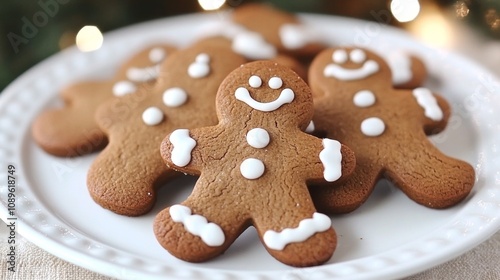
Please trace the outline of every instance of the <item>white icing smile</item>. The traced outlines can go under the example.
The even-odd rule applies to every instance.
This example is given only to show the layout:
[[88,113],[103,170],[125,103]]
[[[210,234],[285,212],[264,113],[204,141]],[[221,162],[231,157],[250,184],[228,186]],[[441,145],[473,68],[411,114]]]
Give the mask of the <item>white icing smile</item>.
[[127,80],[123,80],[116,83],[114,85],[112,89],[113,94],[116,96],[122,96],[136,92],[137,88],[137,87],[134,83]]
[[[353,49],[348,57],[345,50],[336,50],[332,55],[332,59],[334,63],[329,64],[325,67],[324,72],[325,77],[332,77],[341,80],[349,81],[352,80],[358,80],[366,78],[374,74],[379,70],[379,66],[377,62],[373,60],[366,60],[366,55],[364,51],[359,49]],[[356,69],[351,69],[345,68],[340,65],[348,61],[349,57],[352,62],[359,64],[363,63],[361,67]]]
[[158,65],[154,65],[156,66],[144,67],[145,68],[132,67],[127,70],[126,75],[129,80],[136,82],[145,82],[158,78],[160,70],[160,66]]
[[265,112],[270,112],[275,110],[279,108],[284,104],[291,103],[294,99],[294,93],[291,89],[287,88],[283,89],[280,94],[278,98],[273,101],[265,103],[257,101],[252,98],[248,90],[243,87],[241,87],[236,90],[235,94],[235,98],[245,103],[254,109]]

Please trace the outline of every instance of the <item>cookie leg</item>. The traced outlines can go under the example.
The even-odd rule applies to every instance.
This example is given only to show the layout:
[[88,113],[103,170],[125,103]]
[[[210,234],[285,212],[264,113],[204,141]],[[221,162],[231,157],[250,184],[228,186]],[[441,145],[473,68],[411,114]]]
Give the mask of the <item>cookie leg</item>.
[[[324,263],[330,259],[336,247],[337,241],[336,234],[332,227],[330,217],[320,213],[316,212],[309,196],[306,192],[301,194],[293,191],[289,194],[284,194],[279,197],[279,201],[266,201],[267,207],[263,205],[259,209],[255,209],[259,212],[253,216],[253,221],[261,239],[267,250],[274,258],[285,264],[298,267],[312,266]],[[274,205],[280,204],[280,207],[274,207],[270,210],[268,202]],[[279,188],[277,185],[272,188]],[[307,192],[307,188],[303,189]]]
[[[407,147],[419,147],[418,149],[412,148],[412,151],[406,151],[406,154],[415,156],[416,160],[406,160],[390,164],[387,169],[386,174],[408,197],[418,203],[431,208],[444,208],[452,206],[464,199],[470,192],[474,184],[475,177],[473,168],[467,163],[447,156],[442,153],[430,143],[428,141],[422,140],[420,146],[407,145]],[[415,153],[416,150],[421,152]]]
[[334,214],[338,214],[347,213],[353,211],[363,204],[368,199],[381,175],[381,168],[373,168],[372,160],[368,158],[358,157],[357,160],[355,170],[345,181],[337,182],[325,185],[311,185],[309,188],[311,195],[315,205],[319,211]]
[[206,203],[200,202],[205,199],[189,200],[189,199],[181,204],[174,205],[163,210],[156,216],[154,223],[154,232],[157,239],[161,246],[174,256],[180,259],[191,262],[203,262],[222,254],[246,228],[248,223],[238,218],[236,214],[228,213],[232,211],[222,211],[217,207],[208,207],[211,205],[219,205],[216,200],[212,201],[209,198]]
[[116,139],[103,150],[92,164],[87,175],[87,184],[89,192],[94,201],[103,207],[121,215],[136,216],[144,214],[150,210],[153,206],[155,201],[155,190],[158,185],[167,179],[177,175],[177,173],[165,167],[159,152],[159,148],[155,149],[148,146],[144,140],[143,145],[134,145],[133,140],[129,139],[121,139],[121,142]]

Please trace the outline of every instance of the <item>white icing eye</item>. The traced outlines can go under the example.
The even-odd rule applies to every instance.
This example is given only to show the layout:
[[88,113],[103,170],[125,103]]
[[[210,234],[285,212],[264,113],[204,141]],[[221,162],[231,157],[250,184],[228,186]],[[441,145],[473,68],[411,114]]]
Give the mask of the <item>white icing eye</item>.
[[260,77],[255,75],[254,75],[249,78],[249,85],[253,88],[258,88],[262,85],[262,81]]
[[367,107],[371,106],[375,103],[376,99],[375,95],[371,91],[367,90],[363,90],[358,92],[354,95],[353,102],[357,107]]
[[114,84],[112,90],[114,95],[119,97],[122,96],[129,94],[134,93],[137,89],[136,85],[132,82],[125,80],[124,81],[120,81]]
[[159,108],[155,107],[149,107],[143,112],[142,117],[143,120],[146,125],[152,126],[160,124],[163,120],[164,116],[162,111]]
[[176,88],[171,88],[166,90],[163,94],[163,102],[166,106],[171,107],[178,107],[184,104],[187,100],[188,96],[186,92],[181,88],[175,87]]
[[246,138],[249,145],[255,148],[263,148],[267,146],[270,142],[270,138],[269,134],[265,129],[259,128],[255,128],[250,130],[247,134]]
[[278,77],[273,77],[269,80],[268,84],[270,88],[274,89],[278,89],[283,85],[283,81]]
[[359,63],[357,64],[363,63],[366,59],[366,55],[364,51],[360,49],[355,49],[351,51],[350,56],[350,60],[355,63]]
[[362,121],[361,126],[361,130],[364,135],[373,137],[381,135],[385,130],[385,123],[379,118],[375,117],[371,117],[366,119]]
[[161,48],[159,48],[158,47],[150,50],[149,54],[149,58],[152,63],[157,64],[164,60],[166,56],[166,52]]
[[203,53],[198,55],[193,63],[189,65],[188,72],[189,76],[193,78],[202,78],[207,76],[210,72],[209,61],[210,63],[210,58],[207,54]]
[[334,51],[332,55],[332,59],[335,63],[339,64],[343,64],[343,63],[347,62],[348,58],[346,51],[342,49],[341,49]]
[[195,60],[197,63],[208,64],[210,62],[210,58],[208,54],[204,53],[202,53],[198,55]]

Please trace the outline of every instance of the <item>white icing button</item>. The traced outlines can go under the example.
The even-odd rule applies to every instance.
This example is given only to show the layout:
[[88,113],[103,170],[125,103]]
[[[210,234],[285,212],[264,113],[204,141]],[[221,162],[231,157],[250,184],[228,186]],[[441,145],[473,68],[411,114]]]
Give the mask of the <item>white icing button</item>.
[[343,64],[343,63],[347,62],[348,58],[347,52],[345,50],[341,49],[337,50],[335,50],[332,55],[332,59],[335,63],[339,64]]
[[320,152],[319,157],[324,167],[324,177],[327,182],[331,182],[335,181],[341,177],[342,173],[342,160],[341,145],[338,141],[324,138],[322,142],[324,149]]
[[202,78],[207,76],[210,72],[210,65],[209,67],[210,58],[207,54],[203,53],[197,56],[195,60],[188,68],[188,73],[190,77],[195,78]]
[[379,70],[379,66],[377,62],[373,60],[369,60],[364,62],[364,63],[360,68],[354,69],[350,69],[344,68],[337,64],[328,64],[324,69],[323,73],[325,77],[332,77],[341,80],[351,81],[352,80],[358,80],[366,78],[374,74]]
[[157,64],[161,62],[165,59],[166,55],[166,52],[161,48],[157,47],[152,49],[151,49],[149,53],[149,58],[152,63]]
[[312,218],[307,218],[302,220],[296,228],[284,228],[281,232],[277,232],[273,230],[268,230],[264,233],[263,238],[264,242],[268,248],[275,250],[283,250],[288,244],[293,243],[297,243],[305,241],[312,236],[317,233],[326,231],[331,228],[331,219],[327,216],[323,214],[315,212]]
[[270,138],[269,134],[265,129],[259,128],[256,128],[249,130],[246,136],[247,143],[251,146],[255,148],[262,148],[266,147],[269,143],[270,142]]
[[150,126],[158,125],[162,122],[164,117],[163,113],[159,108],[155,107],[149,107],[143,112],[142,117],[144,123]]
[[187,93],[181,88],[176,87],[168,89],[163,93],[163,102],[166,106],[171,107],[177,107],[182,105],[186,103],[188,97]]
[[283,82],[281,78],[277,77],[273,77],[269,80],[268,84],[270,88],[275,89],[280,89],[283,84]]
[[191,209],[183,205],[178,204],[170,207],[169,209],[169,213],[171,217],[174,222],[182,223],[187,231],[192,234],[201,238],[203,242],[209,246],[213,247],[222,245],[224,243],[225,239],[224,233],[220,226],[212,222],[208,222],[206,218],[200,215],[192,214]]
[[136,85],[132,82],[125,80],[124,81],[120,81],[114,84],[112,90],[113,94],[116,96],[123,96],[129,94],[134,93],[137,89]]
[[416,99],[418,104],[424,109],[425,116],[435,121],[441,121],[443,118],[443,113],[441,109],[438,104],[436,99],[430,90],[426,88],[418,88],[413,90],[413,95]]
[[252,180],[253,179],[255,179],[260,178],[263,174],[265,170],[265,167],[262,161],[254,158],[247,158],[241,163],[240,167],[240,171],[244,178]]
[[273,101],[265,103],[259,102],[252,98],[248,90],[243,87],[239,87],[235,92],[236,99],[241,101],[245,103],[249,106],[256,110],[267,112],[273,111],[277,109],[283,105],[287,103],[291,103],[294,99],[294,93],[292,89],[286,88],[282,90],[278,98]]
[[253,88],[258,88],[262,85],[262,81],[260,77],[255,75],[254,75],[249,78],[249,85]]
[[171,157],[172,162],[179,167],[183,167],[189,164],[191,160],[191,155],[192,151],[197,144],[195,140],[189,136],[189,129],[178,129],[170,133],[169,140],[173,146]]
[[361,90],[354,95],[353,99],[353,103],[358,107],[367,107],[371,106],[375,103],[376,99],[376,98],[372,91],[368,90]]
[[384,131],[385,129],[385,125],[383,121],[379,118],[375,117],[371,117],[366,119],[362,121],[361,126],[361,130],[364,135],[368,136],[372,136],[372,137],[381,135]]
[[366,59],[366,54],[363,50],[359,49],[353,49],[350,54],[350,58],[352,62],[360,64],[364,62]]

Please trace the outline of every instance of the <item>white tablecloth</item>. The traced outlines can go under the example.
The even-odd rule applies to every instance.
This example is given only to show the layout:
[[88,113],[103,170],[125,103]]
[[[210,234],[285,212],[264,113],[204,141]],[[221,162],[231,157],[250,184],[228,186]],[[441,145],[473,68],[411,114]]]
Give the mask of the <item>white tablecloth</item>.
[[[19,236],[16,237],[17,251],[17,273],[8,272],[8,264],[4,262],[6,252],[8,252],[7,233],[7,228],[3,222],[0,222],[0,252],[2,252],[0,270],[0,279],[11,280],[32,280],[49,279],[53,280],[82,279],[108,280],[112,278],[101,275],[62,260],[42,250],[32,243]],[[421,273],[407,278],[407,280],[425,280],[434,279],[445,280],[468,279],[495,280],[500,279],[500,232],[497,232],[494,236],[470,251],[453,260]]]

